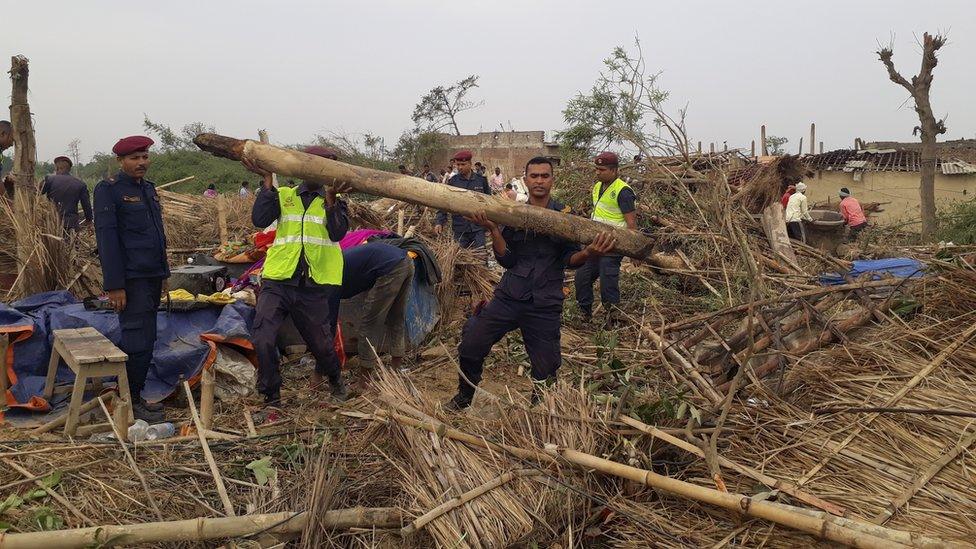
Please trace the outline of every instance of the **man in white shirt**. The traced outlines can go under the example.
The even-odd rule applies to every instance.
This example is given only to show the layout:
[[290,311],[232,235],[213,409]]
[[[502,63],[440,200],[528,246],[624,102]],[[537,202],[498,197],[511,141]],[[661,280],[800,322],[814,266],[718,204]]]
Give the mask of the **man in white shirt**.
[[247,181],[242,181],[241,186],[239,190],[239,195],[241,198],[245,198],[251,195],[248,187],[249,185]]
[[785,217],[788,235],[791,239],[798,240],[805,242],[805,236],[803,228],[803,221],[808,221],[812,223],[813,219],[809,212],[808,199],[805,195],[807,185],[801,182],[796,184],[796,192],[790,196],[785,212]]

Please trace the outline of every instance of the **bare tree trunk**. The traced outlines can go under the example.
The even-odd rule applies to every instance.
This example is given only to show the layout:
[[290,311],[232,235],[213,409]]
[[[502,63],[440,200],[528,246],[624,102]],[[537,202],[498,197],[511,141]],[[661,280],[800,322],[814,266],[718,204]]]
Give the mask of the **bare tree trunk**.
[[[10,76],[12,83],[11,105],[9,109],[15,150],[11,175],[15,181],[14,209],[20,219],[28,219],[34,201],[38,199],[38,190],[35,180],[36,151],[34,130],[28,100],[28,90],[29,60],[19,55],[11,58]],[[18,230],[15,234],[18,263],[18,276],[20,276],[30,259],[32,252],[27,235]]]
[[931,241],[937,232],[935,194],[935,171],[938,160],[937,136],[947,131],[943,120],[936,120],[930,104],[930,92],[934,69],[938,62],[936,52],[947,42],[944,36],[925,33],[923,37],[923,50],[920,70],[918,75],[913,77],[910,82],[895,69],[892,59],[894,50],[889,46],[878,51],[879,58],[887,70],[890,80],[904,87],[912,96],[920,123],[912,133],[920,133],[922,145],[920,155],[920,209],[922,225],[922,236],[924,240]]
[[557,237],[587,245],[601,232],[611,232],[616,240],[615,252],[639,259],[647,259],[654,265],[657,258],[651,255],[654,240],[639,232],[610,226],[585,218],[503,199],[446,185],[434,184],[419,178],[350,165],[297,151],[256,142],[212,134],[200,134],[193,140],[200,148],[215,155],[236,160],[246,158],[265,169],[287,176],[328,183],[343,182],[352,186],[354,190],[376,196],[383,196],[463,215],[485,212],[488,218],[498,223]]

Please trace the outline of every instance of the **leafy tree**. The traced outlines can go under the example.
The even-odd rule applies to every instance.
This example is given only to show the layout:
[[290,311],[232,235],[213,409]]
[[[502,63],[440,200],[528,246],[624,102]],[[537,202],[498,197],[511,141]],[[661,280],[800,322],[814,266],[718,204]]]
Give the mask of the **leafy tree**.
[[440,134],[433,132],[421,131],[418,127],[410,131],[406,131],[402,133],[392,153],[393,159],[398,162],[416,167],[429,164],[436,153],[444,148],[445,143],[443,138]]
[[789,142],[789,138],[770,135],[766,137],[766,147],[770,155],[775,156],[780,156],[785,154],[784,145]]
[[452,128],[456,135],[461,135],[457,120],[457,114],[483,105],[483,101],[474,102],[466,99],[468,92],[477,86],[478,75],[471,75],[449,86],[438,86],[430,90],[415,107],[412,118],[416,126],[426,132],[437,132],[448,127]]
[[685,111],[680,109],[675,117],[666,112],[664,105],[670,94],[660,88],[658,82],[660,73],[648,73],[639,39],[635,38],[633,54],[622,47],[615,48],[609,57],[604,60],[604,68],[589,93],[580,93],[569,101],[563,112],[564,120],[570,126],[557,136],[564,148],[594,152],[612,145],[629,144],[639,150],[643,157],[688,155],[688,143],[684,121]]
[[170,126],[152,121],[144,113],[144,119],[143,126],[146,131],[157,136],[161,149],[165,151],[176,150],[198,150],[192,140],[200,133],[216,133],[215,128],[200,122],[193,122],[185,125],[178,131],[174,131]]

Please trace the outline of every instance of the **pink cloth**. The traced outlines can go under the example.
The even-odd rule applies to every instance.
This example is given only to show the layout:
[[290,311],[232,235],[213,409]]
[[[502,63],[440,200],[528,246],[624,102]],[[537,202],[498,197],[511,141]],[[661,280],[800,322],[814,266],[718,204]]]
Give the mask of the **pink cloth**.
[[496,175],[492,175],[489,181],[492,190],[496,192],[500,192],[504,189],[505,183],[504,177],[500,174]]
[[204,191],[203,196],[209,198],[216,198],[218,194],[217,190],[212,189],[208,189]]
[[394,234],[390,231],[369,229],[361,229],[359,230],[347,232],[346,236],[340,240],[340,248],[344,250],[361,244],[371,237],[380,234],[385,235]]
[[866,222],[866,217],[860,204],[854,197],[848,196],[841,200],[840,205],[840,212],[849,226],[854,227],[858,226]]

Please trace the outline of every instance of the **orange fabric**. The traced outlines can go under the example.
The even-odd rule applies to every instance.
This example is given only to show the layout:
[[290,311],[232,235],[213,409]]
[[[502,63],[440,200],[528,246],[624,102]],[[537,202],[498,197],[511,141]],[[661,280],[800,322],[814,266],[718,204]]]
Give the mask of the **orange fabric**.
[[[0,328],[0,333],[8,334],[8,344],[6,352],[6,372],[4,372],[8,379],[8,386],[12,388],[18,381],[14,368],[14,345],[16,342],[23,341],[29,338],[33,335],[33,326],[25,326],[23,327],[4,327]],[[11,408],[21,408],[41,412],[50,411],[50,405],[44,398],[36,396],[32,397],[27,403],[21,403],[17,402],[11,390],[7,389],[4,396],[7,406]],[[0,413],[0,422],[3,418],[2,413]]]
[[866,222],[866,217],[860,204],[853,196],[847,196],[840,201],[840,212],[849,226],[856,227]]

